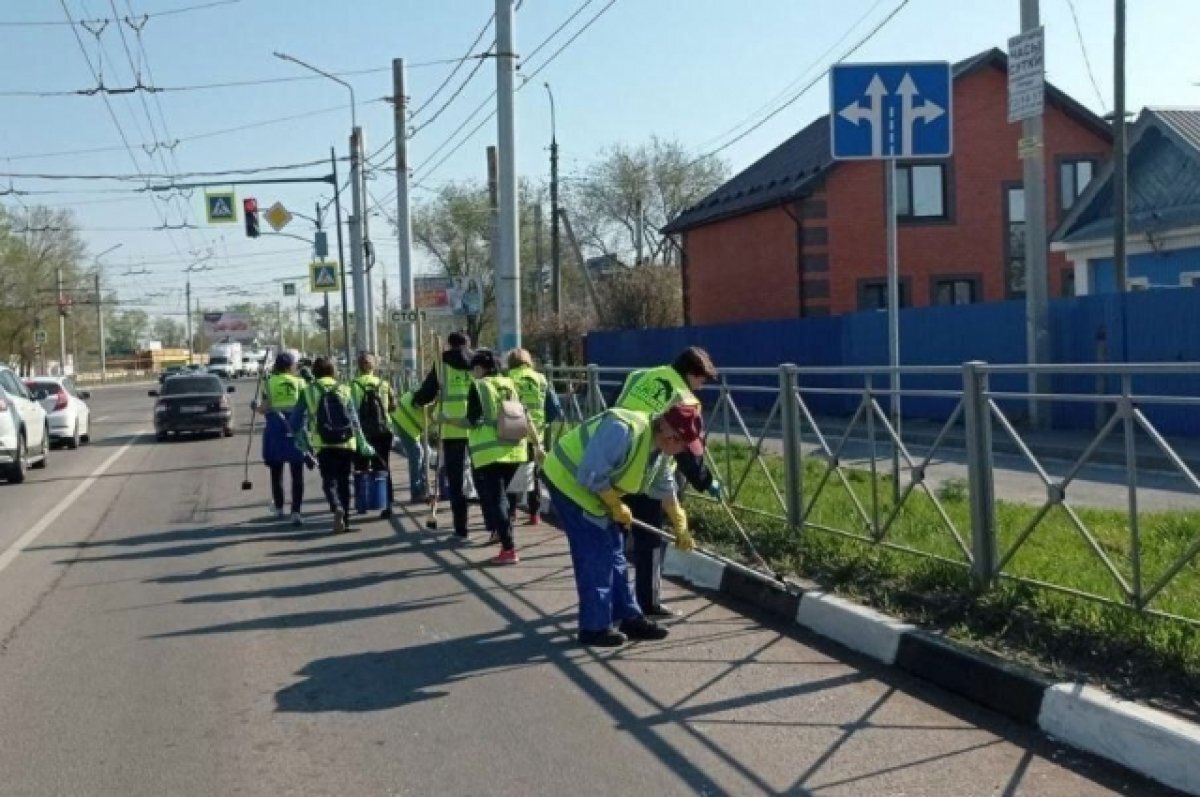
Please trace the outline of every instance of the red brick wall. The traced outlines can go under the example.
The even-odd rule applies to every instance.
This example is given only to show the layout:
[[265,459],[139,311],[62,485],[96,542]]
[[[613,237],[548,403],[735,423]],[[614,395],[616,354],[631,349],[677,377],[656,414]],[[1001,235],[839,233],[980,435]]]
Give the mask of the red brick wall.
[[687,307],[691,324],[708,324],[797,317],[799,296],[797,276],[796,224],[781,205],[766,210],[696,228],[685,233]]
[[[948,200],[953,214],[953,223],[900,224],[899,249],[901,276],[908,279],[912,303],[925,306],[931,302],[931,278],[936,274],[980,274],[984,302],[1008,299],[1005,283],[1004,184],[1022,181],[1022,165],[1015,154],[1021,126],[1007,124],[1006,75],[987,67],[955,82],[955,154],[950,163]],[[696,228],[684,235],[688,266],[687,283],[690,323],[700,324],[799,317],[796,224],[782,206]],[[827,177],[824,197],[827,213],[828,233],[828,274],[809,275],[810,279],[828,277],[829,300],[806,300],[807,311],[828,309],[835,315],[858,309],[858,286],[860,279],[885,277],[885,229],[882,168],[878,163],[850,162],[835,167]],[[1048,232],[1060,221],[1056,157],[1064,155],[1107,157],[1111,144],[1049,103],[1045,117]],[[1067,261],[1059,254],[1052,254],[1048,266],[1051,296],[1062,295],[1061,276]]]

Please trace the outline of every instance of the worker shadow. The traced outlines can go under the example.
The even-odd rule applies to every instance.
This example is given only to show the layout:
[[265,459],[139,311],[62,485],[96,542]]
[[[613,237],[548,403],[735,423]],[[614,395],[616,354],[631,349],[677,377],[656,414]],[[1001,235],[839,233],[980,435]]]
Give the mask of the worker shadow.
[[[220,532],[221,526],[212,539],[150,549],[91,556],[82,556],[67,560],[59,560],[56,564],[76,564],[178,558],[207,554],[219,550],[252,543],[257,544],[275,542],[299,542],[324,538],[328,533],[320,532],[280,533],[271,534],[253,533],[253,527],[240,526],[238,536],[226,536]],[[265,524],[259,529],[271,527]]]
[[38,482],[79,482],[89,478],[107,480],[135,477],[151,477],[165,474],[194,473],[211,470],[241,468],[242,462],[229,462],[172,468],[157,468],[141,470],[112,471],[97,475],[82,474],[75,476],[63,476],[43,478],[39,478]]
[[269,599],[305,598],[379,586],[388,584],[441,575],[441,571],[433,566],[403,570],[375,571],[356,576],[291,585],[250,590],[241,590],[188,596],[176,602],[183,604],[207,604]]
[[273,615],[168,632],[148,636],[147,639],[168,639],[267,630],[303,629],[423,611],[453,604],[458,600],[446,598],[432,598],[349,609],[332,609]]
[[[155,545],[176,545],[187,543],[209,544],[231,538],[247,538],[238,542],[253,540],[277,539],[281,536],[289,540],[301,541],[307,539],[319,539],[322,535],[315,532],[295,532],[285,535],[273,535],[269,538],[256,533],[263,531],[282,528],[274,518],[233,524],[193,527],[168,530],[108,539],[86,540],[65,544],[46,544],[31,546],[26,550],[37,551],[80,549],[136,547]],[[245,535],[256,534],[251,538]]]
[[394,548],[379,548],[338,556],[317,557],[308,559],[291,559],[286,561],[246,566],[231,566],[219,565],[191,572],[169,574],[146,580],[147,584],[182,584],[203,582],[221,579],[326,569],[335,566],[394,556],[395,552]]

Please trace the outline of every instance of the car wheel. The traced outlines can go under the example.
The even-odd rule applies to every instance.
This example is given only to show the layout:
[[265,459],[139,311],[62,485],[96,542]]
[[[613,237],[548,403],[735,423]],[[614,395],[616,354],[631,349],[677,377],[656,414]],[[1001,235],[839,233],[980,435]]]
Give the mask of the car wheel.
[[49,435],[48,428],[45,428],[42,447],[42,455],[38,462],[34,463],[30,466],[32,469],[41,470],[47,468],[49,453],[51,446],[51,439]]
[[78,421],[77,419],[71,437],[66,440],[65,443],[66,448],[73,450],[78,449],[81,439]]
[[234,431],[232,427],[224,427],[222,430],[222,435],[225,437],[231,437],[234,435]]
[[6,475],[8,483],[17,484],[25,481],[27,468],[25,438],[23,434],[18,437],[16,454],[13,465],[8,466]]

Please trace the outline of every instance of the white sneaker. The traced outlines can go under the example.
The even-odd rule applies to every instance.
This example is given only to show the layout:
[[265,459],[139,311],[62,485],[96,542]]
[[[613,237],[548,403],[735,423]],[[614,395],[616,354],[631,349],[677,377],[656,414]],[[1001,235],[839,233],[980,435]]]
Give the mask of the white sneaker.
[[340,534],[346,532],[346,526],[345,513],[341,511],[335,511],[333,514],[333,534]]
[[296,527],[300,527],[304,526],[304,520],[302,514],[299,512],[293,512],[291,515],[291,522],[292,526]]

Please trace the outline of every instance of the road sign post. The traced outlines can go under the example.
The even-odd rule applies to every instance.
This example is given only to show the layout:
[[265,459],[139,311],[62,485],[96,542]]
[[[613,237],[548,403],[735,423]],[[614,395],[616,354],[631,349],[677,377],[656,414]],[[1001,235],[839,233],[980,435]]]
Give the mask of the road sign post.
[[[839,64],[831,70],[831,106],[830,115],[832,156],[839,160],[884,160],[888,315],[888,345],[892,426],[898,438],[901,430],[900,391],[899,274],[895,186],[896,159],[945,158],[952,154],[953,130],[951,69],[947,61],[873,64]],[[900,486],[898,445],[892,441],[893,499],[898,502]]]

